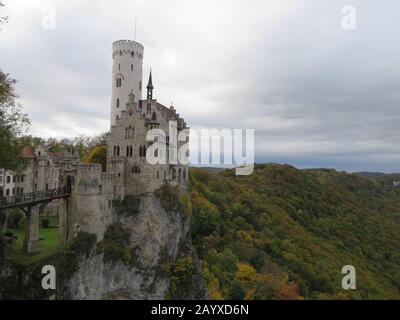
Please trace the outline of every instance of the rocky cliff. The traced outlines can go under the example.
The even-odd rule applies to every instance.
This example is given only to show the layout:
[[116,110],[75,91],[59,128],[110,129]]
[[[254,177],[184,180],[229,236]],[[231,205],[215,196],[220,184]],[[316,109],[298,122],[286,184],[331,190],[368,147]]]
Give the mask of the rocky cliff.
[[[154,299],[175,298],[202,299],[205,295],[199,270],[198,258],[192,248],[190,233],[190,217],[191,211],[189,199],[185,196],[180,195],[176,188],[164,187],[154,194],[149,193],[139,197],[126,197],[122,203],[116,203],[114,209],[114,223],[108,228],[103,241],[94,248],[89,255],[83,258],[79,264],[79,269],[68,282],[68,293],[72,299]],[[177,274],[176,265],[182,266],[187,270],[177,270],[182,274]]]
[[[127,197],[121,202],[114,202],[113,217],[113,222],[107,229],[101,242],[97,243],[95,235],[82,232],[74,240],[65,251],[50,259],[46,263],[55,265],[57,272],[57,299],[200,299],[205,298],[206,294],[200,272],[199,261],[192,245],[190,230],[191,202],[186,193],[180,193],[179,189],[166,186],[153,193],[149,193],[136,197]],[[34,284],[29,279],[29,271],[24,275],[26,286],[37,288],[32,294],[31,298],[45,298],[54,297],[54,291],[44,295],[37,280]],[[8,282],[17,277],[8,271]],[[25,286],[23,284],[19,290],[23,291]]]

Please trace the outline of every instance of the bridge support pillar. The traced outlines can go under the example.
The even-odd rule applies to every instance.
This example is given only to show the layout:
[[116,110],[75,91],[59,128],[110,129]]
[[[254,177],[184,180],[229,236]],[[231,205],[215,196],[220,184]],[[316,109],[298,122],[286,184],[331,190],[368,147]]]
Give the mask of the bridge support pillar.
[[70,203],[69,203],[68,199],[60,199],[59,206],[59,227],[58,231],[59,237],[59,245],[62,249],[63,248],[65,247],[68,241],[70,235],[69,234],[70,229],[69,227],[70,223],[69,218],[69,213],[70,209],[69,207]]
[[25,230],[25,236],[23,244],[23,251],[29,254],[33,254],[39,252],[39,223],[40,205],[35,205],[37,206],[28,207],[26,211],[25,210],[26,215]]

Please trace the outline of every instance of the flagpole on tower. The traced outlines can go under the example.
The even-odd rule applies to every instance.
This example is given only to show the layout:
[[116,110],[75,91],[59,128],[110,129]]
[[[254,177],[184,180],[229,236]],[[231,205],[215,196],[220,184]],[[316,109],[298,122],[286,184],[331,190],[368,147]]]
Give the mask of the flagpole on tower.
[[135,16],[135,21],[134,36],[134,40],[136,41],[137,27],[137,16]]

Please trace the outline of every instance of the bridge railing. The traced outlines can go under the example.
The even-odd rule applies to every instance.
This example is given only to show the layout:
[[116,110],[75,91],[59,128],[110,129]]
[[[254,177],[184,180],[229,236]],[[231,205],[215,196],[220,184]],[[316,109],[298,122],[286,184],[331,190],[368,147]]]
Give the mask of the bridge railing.
[[26,193],[19,195],[8,196],[0,198],[0,208],[2,207],[17,206],[21,204],[32,203],[55,199],[64,196],[71,194],[69,189],[65,187],[61,188],[58,188],[50,190],[33,192],[31,193]]

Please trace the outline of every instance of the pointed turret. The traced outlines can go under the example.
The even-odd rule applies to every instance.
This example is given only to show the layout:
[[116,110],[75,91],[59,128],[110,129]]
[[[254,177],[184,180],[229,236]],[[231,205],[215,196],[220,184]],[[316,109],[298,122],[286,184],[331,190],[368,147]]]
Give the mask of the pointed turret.
[[152,73],[150,69],[150,73],[147,87],[145,87],[149,90],[150,88],[151,90],[154,89],[152,82]]
[[151,103],[153,99],[153,90],[154,88],[152,82],[152,73],[150,69],[149,82],[148,80],[147,91],[147,113],[150,113],[151,111]]

